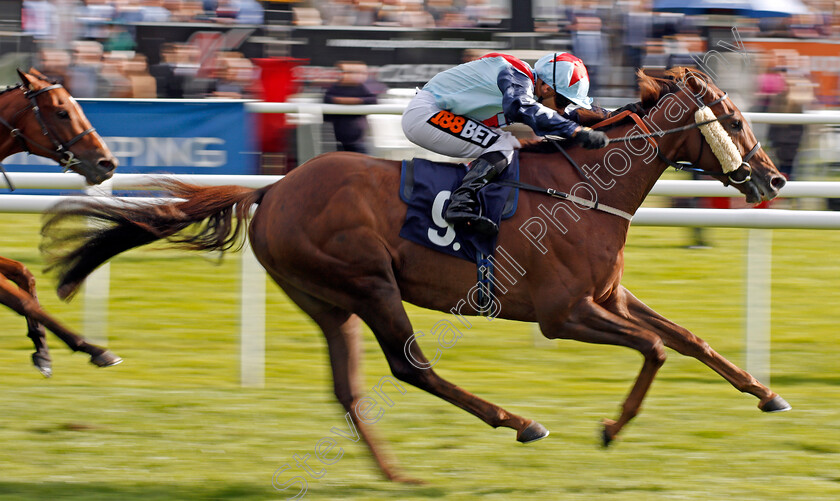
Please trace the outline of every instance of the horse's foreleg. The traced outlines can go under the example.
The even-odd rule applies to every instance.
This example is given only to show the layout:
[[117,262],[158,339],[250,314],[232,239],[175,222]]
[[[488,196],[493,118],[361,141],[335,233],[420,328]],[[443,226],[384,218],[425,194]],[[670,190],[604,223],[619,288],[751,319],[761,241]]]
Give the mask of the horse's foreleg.
[[666,358],[662,342],[657,335],[645,328],[615,314],[593,301],[591,297],[582,300],[574,309],[570,318],[556,327],[551,326],[551,322],[540,322],[544,335],[549,338],[573,339],[584,342],[628,347],[639,351],[644,357],[643,367],[623,404],[621,413],[617,421],[605,420],[602,439],[605,446],[609,444],[629,421],[638,414],[643,400],[659,369],[663,364]]
[[[44,377],[50,377],[52,373],[51,364],[51,359],[46,339],[46,334],[44,326],[27,316],[27,335],[33,342],[36,351],[32,354],[32,362]],[[37,303],[37,296],[35,290],[35,280],[33,275],[22,263],[0,256],[0,280],[8,279],[14,283],[22,290],[30,295]]]
[[622,287],[622,292],[625,297],[628,310],[631,315],[650,326],[662,339],[665,345],[683,355],[690,356],[704,363],[723,377],[739,391],[752,394],[760,400],[758,406],[762,411],[769,412],[785,411],[791,408],[788,403],[745,371],[733,364],[713,349],[704,341],[684,328],[670,321],[657,313],[635,297],[627,290]]
[[41,324],[54,333],[74,351],[81,351],[91,355],[91,363],[101,367],[105,367],[118,364],[123,360],[108,350],[89,343],[71,331],[44,311],[35,297],[9,283],[5,280],[0,280],[0,303],[4,304],[19,314]]

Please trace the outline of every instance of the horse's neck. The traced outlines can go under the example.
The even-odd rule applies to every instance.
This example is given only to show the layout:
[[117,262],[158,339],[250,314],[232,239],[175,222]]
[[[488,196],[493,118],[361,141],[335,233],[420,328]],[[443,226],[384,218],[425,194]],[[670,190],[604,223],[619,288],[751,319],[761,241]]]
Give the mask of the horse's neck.
[[[623,184],[627,183],[628,198],[632,200],[633,205],[631,214],[635,212],[641,205],[657,181],[668,167],[667,163],[663,161],[657,152],[668,155],[673,148],[671,139],[676,136],[673,135],[655,138],[656,148],[645,139],[636,140],[632,143],[620,143],[622,150],[632,159],[632,168],[617,181]],[[610,133],[610,137],[624,137],[632,135],[641,135],[660,130],[667,130],[668,126],[662,127],[660,124],[643,119],[648,130],[644,130],[634,123],[616,128],[615,133]]]
[[[17,94],[17,88],[13,88],[0,92],[0,115],[6,124],[17,126],[20,124],[10,124],[16,113],[25,108],[28,103],[22,101]],[[0,161],[13,154],[23,151],[19,143],[10,133],[9,127],[4,124],[0,124]]]

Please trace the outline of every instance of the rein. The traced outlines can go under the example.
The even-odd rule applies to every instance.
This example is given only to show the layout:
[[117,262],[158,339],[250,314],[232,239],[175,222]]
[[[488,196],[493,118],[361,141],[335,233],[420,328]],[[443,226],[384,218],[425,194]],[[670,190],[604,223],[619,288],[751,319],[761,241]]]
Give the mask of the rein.
[[609,139],[609,144],[625,142],[641,139],[647,139],[656,137],[660,137],[671,134],[693,129],[705,125],[732,117],[734,113],[729,113],[713,119],[698,123],[691,124],[661,131],[642,134]]
[[[35,91],[25,90],[20,86],[24,93],[24,97],[29,100],[30,104],[15,113],[10,122],[0,116],[0,124],[9,129],[10,135],[16,139],[24,151],[28,154],[33,154],[31,145],[52,157],[57,154],[56,161],[63,167],[64,172],[81,163],[70,150],[73,145],[87,135],[95,131],[93,127],[89,128],[66,142],[62,141],[58,136],[47,124],[44,120],[37,102],[37,96],[56,89],[63,88],[62,84],[54,84]],[[48,137],[56,148],[52,150],[32,141],[17,125],[19,118],[29,110],[32,110],[44,136]],[[0,169],[11,191],[15,189],[4,168],[0,165]]]

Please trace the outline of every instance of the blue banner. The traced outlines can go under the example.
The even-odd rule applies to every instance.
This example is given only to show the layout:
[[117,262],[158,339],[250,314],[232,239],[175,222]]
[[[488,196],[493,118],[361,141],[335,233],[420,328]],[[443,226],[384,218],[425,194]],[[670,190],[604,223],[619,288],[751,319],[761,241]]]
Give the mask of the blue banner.
[[[211,100],[178,102],[149,100],[79,100],[87,117],[119,161],[118,173],[224,174],[257,174],[258,161],[257,148],[252,131],[252,122],[241,101],[219,101]],[[21,153],[7,158],[3,163],[7,170],[22,172],[61,172],[56,162],[38,156]]]

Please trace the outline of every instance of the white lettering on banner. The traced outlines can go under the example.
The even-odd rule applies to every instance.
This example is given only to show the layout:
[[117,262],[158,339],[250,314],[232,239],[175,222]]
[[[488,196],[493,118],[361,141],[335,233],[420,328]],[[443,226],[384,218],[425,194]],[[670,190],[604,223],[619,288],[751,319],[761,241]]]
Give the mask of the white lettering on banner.
[[121,163],[134,166],[164,167],[179,166],[186,166],[212,168],[224,166],[227,162],[227,151],[210,148],[213,146],[224,146],[225,142],[222,138],[207,137],[179,138],[166,137],[162,138],[152,137],[106,137],[105,140],[112,152]]
[[190,164],[199,167],[216,167],[224,165],[227,161],[226,152],[223,150],[205,149],[204,146],[216,145],[223,146],[225,141],[219,138],[206,137],[208,138],[193,138],[193,153],[195,157],[203,158],[203,160],[197,160]]
[[[163,167],[182,166],[206,168],[215,168],[225,166],[228,160],[226,151],[218,148],[224,147],[225,139],[210,137],[179,138],[165,137],[103,137],[112,152],[123,165],[146,167]],[[54,165],[55,161],[38,156],[19,153],[7,158],[4,163],[8,165]]]

